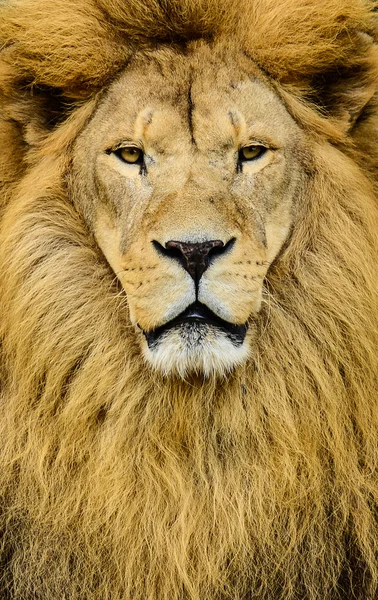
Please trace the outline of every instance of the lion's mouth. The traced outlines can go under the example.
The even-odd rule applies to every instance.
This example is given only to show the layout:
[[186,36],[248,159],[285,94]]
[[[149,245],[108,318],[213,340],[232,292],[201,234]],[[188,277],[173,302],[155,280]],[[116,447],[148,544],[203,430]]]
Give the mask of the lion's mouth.
[[175,328],[191,329],[196,328],[215,328],[225,333],[230,340],[235,346],[239,346],[243,344],[248,328],[248,323],[241,325],[236,325],[226,321],[217,316],[208,308],[203,304],[199,302],[195,302],[184,311],[176,317],[162,326],[150,331],[143,331],[150,349],[157,344],[164,334]]

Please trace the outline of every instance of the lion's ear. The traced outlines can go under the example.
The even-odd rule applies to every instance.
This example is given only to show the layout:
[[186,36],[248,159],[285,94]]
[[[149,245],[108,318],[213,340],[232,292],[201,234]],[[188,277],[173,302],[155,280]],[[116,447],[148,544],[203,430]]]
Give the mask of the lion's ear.
[[341,63],[337,64],[331,69],[315,76],[310,83],[312,100],[321,112],[342,122],[343,126],[347,131],[351,131],[355,123],[363,114],[365,109],[376,93],[378,88],[378,47],[370,35],[358,33],[359,44],[353,56],[349,56],[345,64]]
[[351,130],[378,87],[378,42],[377,13],[373,10],[377,0],[318,0],[309,2],[305,0],[282,0],[275,2],[268,0],[257,0],[251,3],[251,17],[246,26],[246,47],[248,53],[267,74],[283,89],[307,107],[311,106],[328,119],[330,125],[335,125],[341,135]]

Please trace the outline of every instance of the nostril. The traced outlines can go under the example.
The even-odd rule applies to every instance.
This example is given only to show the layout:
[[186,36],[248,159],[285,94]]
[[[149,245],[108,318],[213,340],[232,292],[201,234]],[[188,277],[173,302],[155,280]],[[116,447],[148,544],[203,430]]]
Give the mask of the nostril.
[[[157,241],[156,240],[152,240],[152,244],[157,252],[161,255],[168,256],[172,256],[172,251],[169,249],[168,249],[161,244]],[[181,254],[179,250],[177,250],[177,256],[178,258]]]
[[186,270],[186,264],[184,255],[178,247],[168,247],[169,241],[165,247],[156,240],[152,240],[153,245],[158,254],[171,258],[176,259],[181,265]]
[[212,258],[215,258],[216,256],[223,255],[230,251],[234,245],[236,240],[236,238],[231,238],[227,243],[222,245],[223,246],[215,246],[210,249],[208,255],[210,261],[211,263]]

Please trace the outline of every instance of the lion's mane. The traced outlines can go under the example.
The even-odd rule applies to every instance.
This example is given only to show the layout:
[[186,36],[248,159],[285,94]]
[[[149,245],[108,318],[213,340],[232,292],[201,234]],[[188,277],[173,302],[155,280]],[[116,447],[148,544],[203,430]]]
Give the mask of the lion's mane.
[[[378,319],[378,211],[375,195],[377,158],[375,93],[378,69],[373,4],[363,0],[45,0],[5,1],[0,10],[0,230],[1,376],[0,461],[1,597],[21,600],[143,600],[275,600],[374,599],[378,588],[378,470],[377,351]],[[168,43],[180,49],[196,38],[239,45],[268,76],[292,114],[313,139],[308,162],[308,189],[290,243],[268,273],[258,344],[252,360],[226,381],[165,379],[145,369],[128,319],[124,296],[66,193],[72,143],[95,110],[99,97],[137,49]]]

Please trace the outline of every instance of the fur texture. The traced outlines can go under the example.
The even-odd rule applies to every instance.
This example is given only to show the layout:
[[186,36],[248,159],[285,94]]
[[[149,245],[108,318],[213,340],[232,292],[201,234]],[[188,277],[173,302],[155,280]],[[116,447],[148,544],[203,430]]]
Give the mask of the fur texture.
[[[185,0],[129,0],[25,0],[0,6],[0,150],[1,370],[0,469],[2,554],[1,594],[3,599],[42,600],[253,600],[374,600],[378,592],[378,470],[377,349],[378,335],[378,210],[376,200],[377,151],[375,147],[378,64],[372,3],[361,0]],[[67,194],[66,175],[70,167],[72,144],[92,115],[103,92],[137,50],[171,42],[184,52],[186,42],[201,37],[227,46],[230,37],[263,70],[293,116],[308,135],[309,171],[305,198],[290,241],[267,274],[257,349],[252,359],[225,381],[165,378],[146,369],[128,319],[127,306],[113,275]]]

